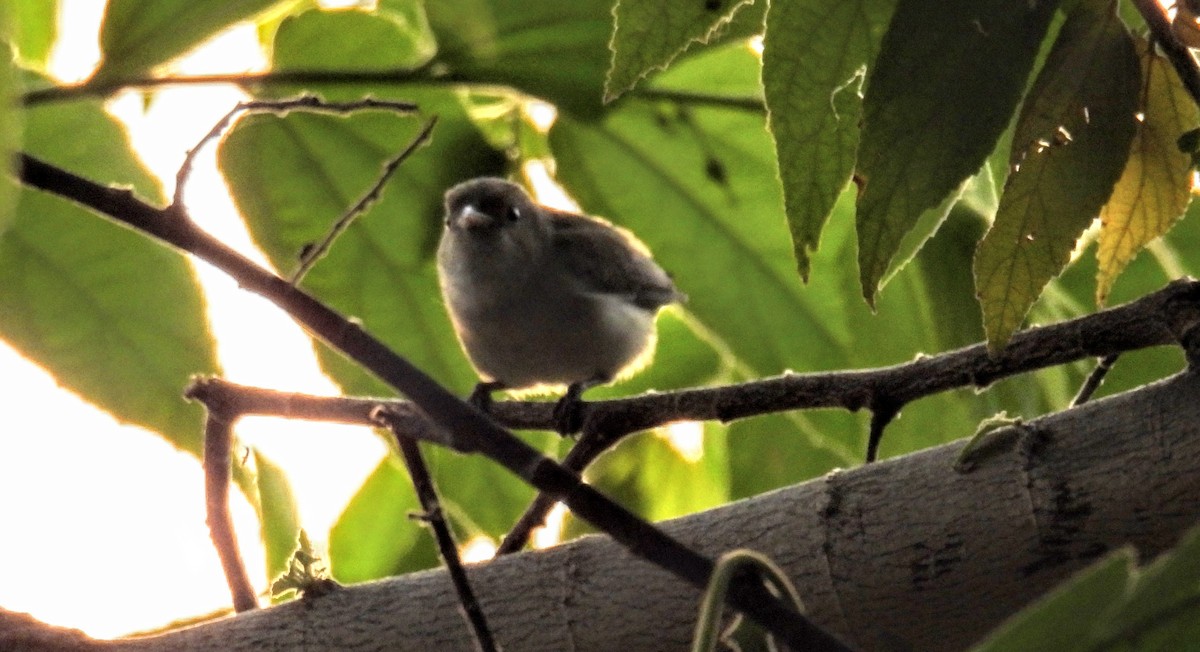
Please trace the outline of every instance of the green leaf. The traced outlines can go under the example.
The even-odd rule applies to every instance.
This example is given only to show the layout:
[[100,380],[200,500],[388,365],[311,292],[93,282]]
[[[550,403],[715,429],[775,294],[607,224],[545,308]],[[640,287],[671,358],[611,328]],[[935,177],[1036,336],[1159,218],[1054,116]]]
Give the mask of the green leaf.
[[[726,428],[717,424],[705,424],[697,428],[701,438],[699,448],[681,448],[668,441],[662,429],[628,438],[594,464],[588,471],[589,481],[607,494],[618,497],[619,502],[650,521],[658,521],[701,511],[726,503],[730,498],[730,478]],[[697,442],[686,442],[689,447]]]
[[[389,12],[371,13],[352,10],[326,11],[315,10],[284,18],[275,36],[275,55],[273,63],[276,70],[394,70],[408,67],[415,68],[433,56],[435,48],[426,23],[411,24],[405,15]],[[362,95],[358,90],[328,86],[325,94],[336,88],[345,96]],[[413,20],[424,18],[420,13]]]
[[602,93],[610,55],[607,45],[611,34],[612,0],[573,0],[569,2],[530,2],[526,0],[459,0],[452,2],[426,2],[426,11],[440,47],[435,62],[453,79],[464,82],[507,85],[549,101],[560,109],[581,116],[597,116],[602,109]]
[[730,487],[731,499],[744,498],[818,477],[835,468],[851,467],[861,462],[865,454],[863,447],[853,449],[845,442],[837,438],[859,428],[856,418],[846,413],[822,412],[813,414],[817,427],[802,429],[786,415],[774,414],[735,422],[729,426]]
[[925,211],[939,204],[968,177],[978,171],[1015,110],[1057,2],[1017,3],[1002,0],[950,4],[936,0],[907,0],[899,4],[881,46],[876,66],[869,76],[863,108],[863,128],[855,177],[860,190],[858,209],[859,264],[862,295],[873,304],[879,284],[904,237]]
[[438,48],[436,38],[429,20],[425,0],[379,0],[377,13],[401,24],[405,30],[406,47],[411,47],[414,54],[413,59],[424,62],[436,55]]
[[1123,549],[1079,573],[1046,596],[1023,610],[1004,624],[973,650],[977,652],[1008,650],[1087,652],[1109,652],[1115,650],[1191,650],[1200,632],[1200,530],[1193,528],[1176,547],[1139,571],[1131,567],[1132,550]]
[[194,0],[109,0],[100,33],[102,59],[94,79],[109,81],[137,76],[184,53],[228,26],[249,19],[286,0],[240,0],[236,2],[198,2]]
[[27,1],[8,2],[12,28],[13,42],[17,49],[20,60],[39,69],[45,66],[56,37],[59,8],[59,0],[43,0]]
[[1180,135],[1200,123],[1200,112],[1168,60],[1154,52],[1147,41],[1138,39],[1138,50],[1142,65],[1144,90],[1139,96],[1143,117],[1138,126],[1125,167],[1101,213],[1101,228],[1098,248],[1099,272],[1096,283],[1096,303],[1103,306],[1117,277],[1146,244],[1167,232],[1183,215],[1191,198],[1190,187],[1193,174],[1190,157],[1179,149],[1176,142]]
[[[693,441],[680,440],[684,446],[678,446],[667,439],[662,428],[628,437],[593,463],[586,472],[587,481],[612,499],[650,521],[658,521],[701,511],[726,503],[733,498],[731,483],[737,479],[731,474],[730,457],[736,450],[730,444],[728,428],[719,424],[706,423],[701,426],[702,436],[701,446],[695,449]],[[569,513],[564,525],[563,538],[568,540],[596,531],[590,524]]]
[[1002,625],[981,644],[972,648],[972,652],[994,652],[1019,650],[1023,652],[1069,652],[1098,649],[1089,645],[1089,637],[1107,609],[1120,600],[1127,586],[1134,556],[1131,550],[1121,549],[1077,575]]
[[618,0],[613,10],[614,22],[611,42],[612,60],[604,85],[604,102],[611,102],[635,86],[637,82],[654,70],[665,70],[670,63],[694,43],[707,43],[723,30],[742,8],[752,4],[755,0],[709,0],[702,2],[691,0]]
[[297,536],[300,531],[300,522],[297,505],[286,475],[281,467],[256,449],[253,451],[257,499],[256,509],[260,522],[260,532],[266,552],[267,579],[272,579],[287,570],[290,557],[297,546]]
[[[1166,625],[1175,628],[1195,621],[1194,612],[1200,608],[1200,529],[1192,528],[1174,549],[1162,555],[1135,577],[1132,590],[1125,596],[1123,607],[1109,618],[1096,621],[1099,629],[1105,632],[1105,638],[1136,641],[1152,629]],[[1192,616],[1179,610],[1184,606],[1191,606]]]
[[330,531],[328,551],[332,576],[340,582],[350,584],[435,566],[438,560],[427,531],[408,516],[413,513],[420,513],[420,508],[408,476],[393,455],[383,459],[348,504]]
[[896,0],[859,0],[851,2],[800,1],[773,3],[766,17],[762,76],[770,128],[773,135],[783,187],[785,207],[799,273],[806,283],[809,277],[811,253],[816,250],[825,221],[854,170],[862,106],[861,87],[868,62],[873,62],[887,20],[891,15]]
[[1023,107],[1014,135],[1012,160],[1015,170],[1007,181],[994,224],[977,248],[974,271],[989,347],[1000,348],[1018,327],[1048,281],[1065,267],[1076,241],[1110,195],[1128,157],[1135,130],[1139,76],[1138,63],[1131,38],[1107,1],[1078,3],[1059,32],[1059,36]]
[[[443,448],[426,447],[427,462],[436,479],[443,506],[460,532],[465,534],[460,542],[481,533],[497,539],[507,532],[535,496],[535,491],[522,480],[490,459],[477,455],[465,456]],[[555,433],[540,432],[525,434],[525,440],[540,450],[553,451],[561,438]]]
[[4,38],[8,33],[5,28],[11,18],[4,7],[0,7],[0,161],[4,161],[0,168],[0,236],[4,233],[14,220],[16,215],[16,205],[19,195],[19,186],[15,178],[15,154],[21,147],[23,124],[23,114],[19,106],[19,99],[22,87],[18,72],[14,64],[14,52],[5,45]]
[[[179,253],[51,195],[26,189],[21,195],[17,221],[0,240],[0,336],[55,375],[58,382],[119,418],[158,432],[180,448],[199,456],[202,427],[202,408],[184,401],[180,394],[193,374],[218,374],[213,343],[206,322],[202,295],[192,268]],[[95,103],[80,103],[64,107],[46,107],[27,113],[26,148],[34,155],[100,182],[127,185],[152,201],[161,201],[161,189],[131,151],[125,132]]]

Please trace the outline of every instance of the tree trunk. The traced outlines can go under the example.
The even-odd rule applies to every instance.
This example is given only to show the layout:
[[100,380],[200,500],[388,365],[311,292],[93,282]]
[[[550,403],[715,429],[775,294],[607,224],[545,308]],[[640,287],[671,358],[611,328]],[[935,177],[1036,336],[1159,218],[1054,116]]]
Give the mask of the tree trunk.
[[[858,649],[884,650],[901,641],[918,650],[962,650],[1021,607],[1109,550],[1131,543],[1145,559],[1170,547],[1200,514],[1200,377],[1184,373],[1161,383],[1036,420],[1007,433],[993,433],[989,452],[967,473],[952,469],[962,441],[843,472],[663,524],[669,532],[711,556],[740,546],[757,550],[773,558],[792,578],[812,619]],[[496,637],[506,650],[685,650],[690,643],[700,592],[596,535],[547,550],[517,555],[470,567],[468,572]],[[317,599],[299,601],[152,638],[118,642],[114,648],[133,650],[469,650],[474,648],[445,573],[432,571],[351,587]]]

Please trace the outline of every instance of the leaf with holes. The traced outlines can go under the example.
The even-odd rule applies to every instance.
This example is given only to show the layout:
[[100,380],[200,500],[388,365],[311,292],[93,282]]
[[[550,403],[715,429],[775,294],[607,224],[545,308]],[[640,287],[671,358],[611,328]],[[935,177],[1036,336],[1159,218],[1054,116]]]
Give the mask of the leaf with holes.
[[1064,24],[1023,108],[1014,134],[1011,158],[1014,170],[1007,181],[993,225],[978,246],[973,268],[989,346],[996,350],[1007,342],[1045,286],[1066,264],[1078,238],[1108,198],[1128,158],[1135,129],[1140,73],[1132,39],[1109,2],[1078,3]]

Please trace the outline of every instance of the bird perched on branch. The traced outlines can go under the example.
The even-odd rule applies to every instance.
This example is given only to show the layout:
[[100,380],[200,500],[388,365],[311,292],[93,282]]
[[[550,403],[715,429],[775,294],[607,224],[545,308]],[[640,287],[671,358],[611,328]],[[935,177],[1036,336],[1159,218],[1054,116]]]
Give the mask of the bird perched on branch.
[[685,300],[668,275],[652,259],[647,248],[629,232],[597,218],[561,211],[534,203],[520,186],[499,178],[477,178],[452,187],[445,195],[445,225],[437,256],[441,290],[460,343],[481,378],[469,400],[486,410],[493,390],[568,387],[555,409],[556,426],[562,433],[577,430],[579,398],[584,390],[636,371],[649,361],[655,339],[655,316],[661,307]]

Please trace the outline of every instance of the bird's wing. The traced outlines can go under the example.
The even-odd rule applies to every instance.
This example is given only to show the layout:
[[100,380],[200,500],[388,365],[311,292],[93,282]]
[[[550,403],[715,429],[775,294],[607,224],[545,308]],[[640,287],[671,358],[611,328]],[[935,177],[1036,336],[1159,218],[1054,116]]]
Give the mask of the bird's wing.
[[549,214],[554,248],[562,254],[558,257],[572,274],[591,291],[603,294],[617,294],[627,296],[635,305],[652,310],[677,301],[683,301],[686,297],[676,289],[669,275],[654,262],[645,246],[631,234],[600,220],[571,213],[543,208]]

